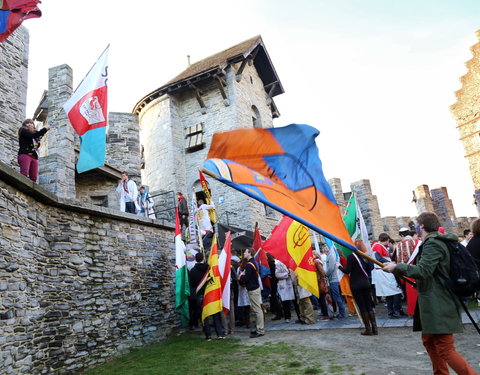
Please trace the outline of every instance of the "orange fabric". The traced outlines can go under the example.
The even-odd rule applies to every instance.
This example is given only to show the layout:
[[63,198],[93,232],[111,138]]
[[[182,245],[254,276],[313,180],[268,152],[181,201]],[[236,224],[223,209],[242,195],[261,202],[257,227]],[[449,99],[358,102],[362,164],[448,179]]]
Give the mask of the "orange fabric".
[[452,334],[422,334],[422,341],[430,357],[432,363],[433,373],[435,375],[449,375],[448,365],[458,374],[465,375],[478,375],[463,357],[455,350],[454,343],[454,339]]
[[226,173],[230,176],[221,176],[240,185],[250,185],[259,191],[253,189],[249,192],[258,196],[260,191],[268,201],[280,207],[286,211],[312,225],[325,231],[354,246],[351,238],[343,222],[338,206],[327,198],[312,185],[295,191],[288,188],[280,177],[271,170],[264,160],[264,156],[282,154],[286,153],[272,134],[265,129],[239,129],[233,131],[214,134],[207,159],[226,159],[240,164],[229,163]]
[[350,279],[349,275],[344,274],[339,283],[342,295],[344,295],[347,303],[348,309],[351,314],[354,314],[355,312],[354,300],[352,292],[350,286]]

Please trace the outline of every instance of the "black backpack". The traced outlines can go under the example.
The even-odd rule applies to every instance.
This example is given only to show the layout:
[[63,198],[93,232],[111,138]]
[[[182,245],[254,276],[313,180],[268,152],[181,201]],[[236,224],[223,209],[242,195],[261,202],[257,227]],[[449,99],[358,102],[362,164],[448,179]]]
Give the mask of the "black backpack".
[[469,251],[462,244],[457,241],[447,240],[442,240],[447,246],[450,256],[450,272],[449,274],[450,278],[445,282],[445,286],[451,290],[456,295],[460,297],[467,297],[472,295],[480,289],[480,273],[474,260]]

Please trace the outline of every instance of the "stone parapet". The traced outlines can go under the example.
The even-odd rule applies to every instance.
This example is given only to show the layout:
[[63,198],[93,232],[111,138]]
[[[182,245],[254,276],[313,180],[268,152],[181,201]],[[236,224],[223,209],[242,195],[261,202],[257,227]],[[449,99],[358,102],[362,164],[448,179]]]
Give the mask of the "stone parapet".
[[58,374],[76,373],[103,362],[132,348],[162,339],[179,323],[175,314],[174,281],[174,227],[170,224],[58,197],[18,173],[4,163],[0,163],[0,374]]

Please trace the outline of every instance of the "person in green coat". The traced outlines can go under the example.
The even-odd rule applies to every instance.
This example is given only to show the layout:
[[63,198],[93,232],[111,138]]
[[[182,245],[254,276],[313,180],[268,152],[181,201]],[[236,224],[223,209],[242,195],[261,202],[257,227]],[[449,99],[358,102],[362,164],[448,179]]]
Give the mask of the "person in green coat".
[[468,363],[456,350],[454,344],[453,333],[463,332],[463,328],[459,306],[454,296],[442,285],[442,280],[449,279],[450,257],[447,245],[441,240],[459,240],[454,234],[442,234],[437,231],[440,226],[439,218],[434,213],[424,212],[418,216],[417,220],[423,242],[420,249],[414,265],[404,264],[397,264],[393,262],[386,263],[382,270],[400,276],[416,278],[418,293],[418,299],[414,319],[414,331],[422,331],[422,341],[431,359],[434,375],[444,375],[449,374],[448,365],[458,374],[466,375],[477,374]]

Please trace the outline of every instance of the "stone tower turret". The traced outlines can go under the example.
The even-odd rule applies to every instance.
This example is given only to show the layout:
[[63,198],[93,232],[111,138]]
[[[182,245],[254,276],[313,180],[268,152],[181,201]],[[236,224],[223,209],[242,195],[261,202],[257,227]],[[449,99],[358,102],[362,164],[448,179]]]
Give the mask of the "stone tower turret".
[[420,185],[415,188],[414,192],[416,209],[418,214],[420,214],[423,212],[435,212],[432,199],[428,185]]
[[[144,150],[145,163],[142,175],[146,184],[150,185],[152,191],[180,191],[190,197],[193,188],[197,194],[201,194],[198,182],[198,171],[206,157],[213,134],[239,128],[268,128],[273,126],[273,118],[279,115],[272,97],[283,93],[283,88],[267,53],[261,37],[257,36],[191,65],[183,72],[139,101],[132,112],[139,115],[141,143]],[[279,216],[262,204],[226,186],[209,179],[210,185],[220,220],[247,229],[252,229],[256,221],[260,224],[260,231],[269,232],[278,220]]]
[[68,120],[63,108],[63,104],[68,100],[72,93],[73,78],[72,69],[67,65],[62,65],[49,69],[48,108],[47,124],[51,125],[50,131],[46,134],[42,151],[42,155],[39,162],[39,184],[48,190],[60,197],[73,199],[76,195],[75,184],[75,170],[74,131]]
[[356,192],[357,197],[357,201],[365,221],[366,226],[371,240],[377,240],[380,233],[384,232],[384,228],[380,213],[377,197],[372,192],[370,181],[366,179],[354,182],[350,186],[352,190]]

